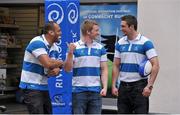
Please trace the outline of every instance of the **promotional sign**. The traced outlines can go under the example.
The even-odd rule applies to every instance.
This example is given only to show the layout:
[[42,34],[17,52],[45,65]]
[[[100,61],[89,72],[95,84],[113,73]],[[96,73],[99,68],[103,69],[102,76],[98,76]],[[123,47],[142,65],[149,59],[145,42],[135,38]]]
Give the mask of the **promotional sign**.
[[[61,60],[65,60],[66,56],[67,49],[67,45],[66,42],[69,42],[67,43],[78,41],[80,37],[80,31],[79,33],[80,28],[79,19],[79,1],[77,0],[45,0],[45,20],[46,22],[51,21],[55,21],[58,25],[59,23],[62,33],[62,35],[60,40],[57,44],[58,46],[58,50],[54,49],[49,52],[49,54],[51,58],[55,58]],[[72,110],[72,72],[67,73],[62,68],[59,75],[57,76],[51,76],[48,80],[48,84],[51,101],[52,104],[53,114],[71,114]],[[58,51],[58,54],[54,54],[54,50]]]
[[[137,4],[128,2],[129,3],[116,4],[112,5],[108,4],[98,5],[81,5],[80,10],[80,22],[82,23],[85,19],[89,19],[94,20],[99,24],[100,28],[100,34],[101,34],[97,39],[98,42],[102,43],[107,50],[108,64],[108,78],[108,96],[111,96],[111,89],[112,71],[112,64],[114,56],[115,45],[116,43],[123,35],[121,31],[121,24],[120,26],[121,21],[121,17],[124,15],[128,15],[128,14],[132,15],[137,16]],[[119,80],[117,83],[117,86],[119,86]]]

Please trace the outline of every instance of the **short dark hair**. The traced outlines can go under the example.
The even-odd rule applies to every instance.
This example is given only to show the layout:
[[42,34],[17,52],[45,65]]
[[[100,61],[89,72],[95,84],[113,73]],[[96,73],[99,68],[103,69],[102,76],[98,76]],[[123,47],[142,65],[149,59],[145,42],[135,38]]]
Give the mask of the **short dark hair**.
[[128,25],[129,26],[134,25],[134,29],[137,30],[137,18],[135,16],[131,15],[124,15],[126,16],[122,16],[121,19],[122,21],[126,21]]
[[50,31],[54,31],[55,30],[54,27],[55,22],[54,21],[50,21],[46,23],[43,30],[43,33],[46,34]]

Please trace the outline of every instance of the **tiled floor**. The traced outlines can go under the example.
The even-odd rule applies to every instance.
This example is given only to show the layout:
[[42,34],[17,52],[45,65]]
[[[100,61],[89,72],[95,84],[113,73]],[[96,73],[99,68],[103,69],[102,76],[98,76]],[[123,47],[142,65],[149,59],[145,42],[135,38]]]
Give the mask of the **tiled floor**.
[[[1,112],[0,110],[0,114],[28,114],[27,108],[26,108],[25,104],[19,103],[14,100],[3,100],[3,103],[1,99],[0,104],[1,105],[5,105],[7,109],[5,112]],[[111,108],[115,106],[111,106],[115,104],[111,102],[115,102],[117,100],[113,101],[115,100],[103,99],[103,108],[102,113],[105,114],[117,114],[116,108],[112,108],[114,109]]]
[[18,103],[14,102],[10,102],[12,103],[3,104],[5,107],[6,105],[7,110],[5,112],[1,112],[0,110],[0,114],[3,114],[1,113],[6,114],[28,114],[28,112],[26,106],[23,104]]

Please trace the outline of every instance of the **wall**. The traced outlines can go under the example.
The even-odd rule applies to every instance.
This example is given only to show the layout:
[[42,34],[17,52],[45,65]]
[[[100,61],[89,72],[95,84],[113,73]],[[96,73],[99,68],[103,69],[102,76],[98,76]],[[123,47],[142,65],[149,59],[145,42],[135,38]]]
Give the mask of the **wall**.
[[150,111],[153,113],[179,113],[180,115],[180,96],[179,98],[180,93],[179,88],[180,90],[180,75],[179,77],[180,71],[180,44],[179,46],[180,40],[180,0],[138,0],[138,11],[139,31],[144,35],[150,38],[154,41],[155,46],[159,55],[160,65],[160,71],[153,90],[152,94],[150,98]]

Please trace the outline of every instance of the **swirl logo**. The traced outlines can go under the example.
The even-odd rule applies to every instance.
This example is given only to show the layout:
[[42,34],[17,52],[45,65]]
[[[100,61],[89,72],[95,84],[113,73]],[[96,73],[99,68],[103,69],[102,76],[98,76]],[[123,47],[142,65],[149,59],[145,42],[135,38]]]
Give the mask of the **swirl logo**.
[[52,101],[52,105],[55,106],[65,106],[66,105],[63,99],[63,98],[62,94],[58,94],[53,97],[54,101]]
[[67,8],[71,9],[70,10],[68,14],[68,19],[71,24],[75,24],[77,22],[78,18],[78,9],[75,3],[70,3]]
[[[63,9],[60,5],[56,3],[54,3],[50,4],[47,8],[48,9],[53,6],[53,9],[50,11],[48,15],[48,20],[51,21],[56,21],[58,25],[59,24],[62,22],[62,21],[64,17],[64,14]],[[54,9],[56,6],[57,8],[58,9]],[[61,16],[60,14],[61,12]]]

